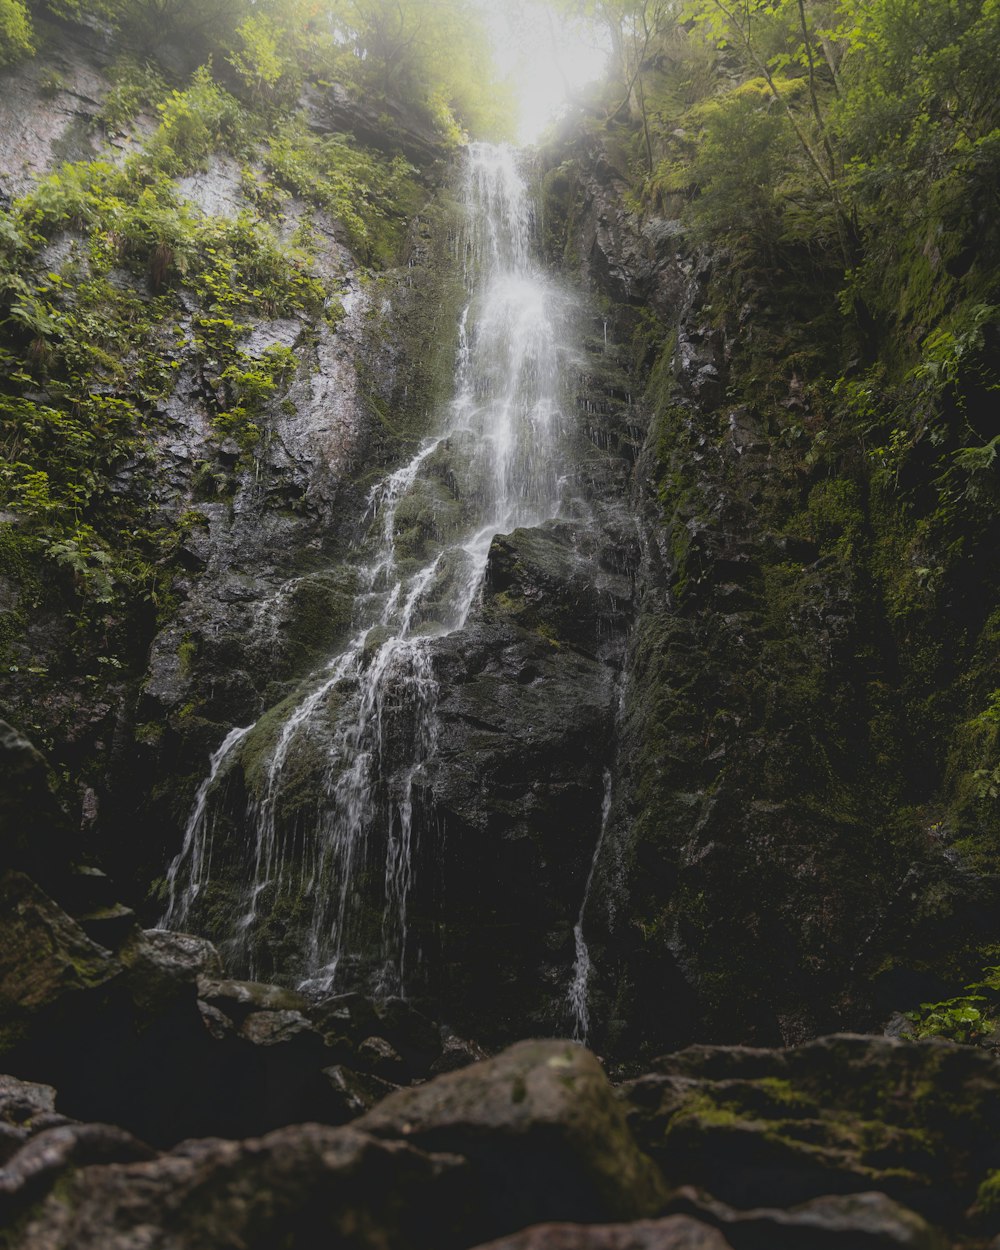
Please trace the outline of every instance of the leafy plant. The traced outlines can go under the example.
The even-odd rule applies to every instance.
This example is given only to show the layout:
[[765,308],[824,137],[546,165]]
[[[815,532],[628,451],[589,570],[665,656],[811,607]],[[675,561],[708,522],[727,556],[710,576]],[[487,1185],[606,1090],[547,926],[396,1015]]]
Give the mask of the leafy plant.
[[964,993],[953,998],[934,1003],[929,1002],[921,1003],[919,1010],[904,1013],[914,1026],[908,1036],[915,1039],[937,1036],[965,1044],[976,1044],[993,1035],[997,1022],[997,1008],[1000,1003],[1000,965],[983,968],[981,979],[966,986]]
[[28,10],[22,0],[0,0],[0,67],[34,54],[34,34]]

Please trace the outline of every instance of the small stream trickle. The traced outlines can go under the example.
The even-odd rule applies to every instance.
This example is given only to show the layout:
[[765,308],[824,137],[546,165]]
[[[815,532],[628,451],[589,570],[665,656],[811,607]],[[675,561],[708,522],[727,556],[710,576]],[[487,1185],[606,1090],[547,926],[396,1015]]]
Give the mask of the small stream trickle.
[[578,918],[574,928],[575,958],[568,995],[568,1000],[573,1016],[573,1038],[586,1044],[589,1038],[590,1025],[589,1004],[589,986],[592,967],[588,948],[584,935],[584,920],[591,893],[597,866],[605,840],[610,816],[613,793],[612,773],[606,768],[603,777],[603,793],[600,830],[588,873]]

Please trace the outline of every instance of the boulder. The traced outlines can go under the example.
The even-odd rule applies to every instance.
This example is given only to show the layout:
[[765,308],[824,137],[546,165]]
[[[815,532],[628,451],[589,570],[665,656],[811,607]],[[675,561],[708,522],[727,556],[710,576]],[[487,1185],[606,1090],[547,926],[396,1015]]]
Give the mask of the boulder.
[[9,1239],[11,1250],[166,1250],[214,1250],[222,1246],[253,1250],[305,1250],[328,1245],[343,1250],[366,1250],[390,1246],[396,1250],[457,1249],[461,1242],[453,1233],[469,1220],[460,1187],[463,1168],[459,1160],[425,1154],[404,1143],[380,1141],[351,1129],[302,1124],[247,1141],[189,1140],[161,1157],[107,1166],[84,1166],[64,1177],[57,1191],[48,1193]]
[[219,953],[211,942],[199,936],[160,929],[150,929],[143,932],[144,945],[164,971],[173,971],[178,978],[183,977],[194,980],[200,977],[221,977],[223,969]]
[[214,971],[220,964],[218,953],[209,941],[196,936],[155,929],[137,932],[120,951],[120,957],[127,970],[126,981],[141,1017],[154,1018],[179,1008],[193,1015],[199,977],[207,971]]
[[359,1044],[364,1038],[379,1033],[379,1020],[373,1001],[358,993],[347,993],[322,999],[311,1007],[310,1016],[323,1031],[348,1038],[352,1043]]
[[[86,1010],[94,1010],[109,984],[121,975],[121,965],[109,951],[97,944],[25,874],[9,870],[0,877],[0,1053],[7,1053],[22,1045],[27,1049],[37,1033],[49,1035],[70,1017],[78,1022]],[[45,1061],[39,1056],[37,1064],[30,1064],[41,1074]]]
[[7,1219],[45,1194],[69,1169],[91,1164],[122,1163],[153,1158],[153,1151],[124,1130],[109,1125],[68,1123],[44,1130],[31,1138],[0,1170],[0,1219]]
[[425,1075],[432,1063],[442,1054],[442,1044],[439,1030],[430,1020],[402,998],[391,997],[378,1004],[377,1010],[380,1026],[377,1032],[389,1041],[412,1075]]
[[345,1122],[363,1114],[400,1087],[373,1075],[359,1072],[342,1065],[332,1065],[322,1070],[323,1074],[337,1098],[341,1101],[344,1111],[342,1119]]
[[954,1219],[973,1199],[977,1182],[992,1168],[1000,1166],[1000,1142],[994,1129],[1000,1114],[1000,1063],[987,1052],[934,1040],[911,1042],[861,1035],[836,1035],[785,1050],[697,1046],[657,1060],[657,1071],[627,1084],[622,1090],[630,1124],[641,1146],[659,1163],[668,1181],[696,1186],[735,1206],[791,1206],[820,1196],[878,1190],[936,1220]]
[[442,1032],[442,1047],[441,1054],[431,1065],[429,1071],[431,1075],[439,1075],[459,1069],[488,1058],[487,1052],[475,1042],[462,1038],[445,1028]]
[[322,1048],[322,1039],[308,1019],[299,1012],[290,1010],[273,1011],[255,1011],[246,1016],[238,1030],[239,1036],[254,1045],[268,1047],[294,1044],[318,1051]]
[[118,948],[136,926],[136,915],[133,909],[119,903],[114,903],[107,906],[97,908],[78,915],[77,921],[88,937],[99,944],[111,949]]
[[539,1224],[482,1246],[476,1250],[731,1250],[730,1244],[720,1232],[710,1226],[685,1216],[671,1216],[660,1220],[638,1221],[626,1224],[596,1225],[557,1223]]
[[0,1075],[0,1164],[5,1164],[31,1136],[48,1128],[68,1123],[67,1118],[55,1111],[56,1090],[50,1086],[24,1081],[12,1076]]
[[400,1055],[386,1039],[378,1036],[372,1036],[363,1040],[357,1049],[358,1062],[365,1068],[381,1078],[402,1080],[404,1073],[404,1064]]
[[506,1050],[498,1056],[390,1095],[355,1123],[358,1128],[384,1138],[403,1138],[420,1148],[463,1155],[468,1161],[479,1214],[481,1240],[546,1220],[594,1221],[636,1218],[657,1213],[665,1194],[655,1166],[638,1150],[613,1091],[594,1055],[572,1042],[525,1041]]
[[47,882],[51,876],[59,877],[68,865],[69,843],[67,818],[55,798],[51,771],[45,758],[32,743],[5,721],[0,720],[0,845],[3,849],[0,867],[19,869]]
[[300,993],[267,983],[221,979],[211,976],[200,976],[198,984],[198,994],[200,999],[223,1012],[236,1022],[240,1022],[251,1013],[257,1011],[290,1011],[304,1013],[308,1011],[308,1002]]
[[669,1210],[699,1219],[720,1229],[736,1250],[948,1250],[943,1236],[916,1213],[879,1192],[823,1196],[787,1210],[762,1208],[739,1211],[690,1189],[676,1194],[667,1205]]

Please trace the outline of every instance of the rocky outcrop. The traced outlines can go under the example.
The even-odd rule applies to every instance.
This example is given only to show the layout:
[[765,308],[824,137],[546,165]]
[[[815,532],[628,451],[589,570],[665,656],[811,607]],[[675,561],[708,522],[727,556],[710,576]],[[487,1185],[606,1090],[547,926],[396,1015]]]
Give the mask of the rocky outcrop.
[[[433,1023],[400,998],[375,1003],[357,994],[308,999],[282,986],[225,979],[218,951],[202,937],[160,930],[139,930],[131,913],[110,901],[105,912],[125,912],[127,923],[101,926],[104,946],[87,934],[94,917],[91,875],[59,875],[61,906],[24,873],[8,870],[0,879],[0,1068],[14,1074],[0,1092],[0,1105],[12,1108],[7,1132],[0,1129],[0,1143],[18,1144],[26,1129],[64,1124],[67,1117],[115,1122],[161,1147],[188,1136],[216,1134],[242,1137],[305,1119],[341,1124],[361,1114],[399,1085],[469,1064],[484,1056],[480,1048]],[[60,1114],[55,1115],[51,1085],[59,1088]]]
[[191,1139],[163,1152],[152,1151],[120,1128],[74,1122],[55,1110],[61,1097],[49,1088],[7,1078],[0,1081],[0,1123],[4,1126],[0,1202],[11,1248],[133,1247],[136,1238],[155,1250],[191,1247],[335,1244],[377,1250],[385,1247],[520,1250],[940,1250],[947,1246],[981,1248],[996,1157],[994,1125],[1000,1077],[996,1061],[967,1048],[840,1035],[786,1051],[699,1046],[661,1058],[653,1071],[614,1092],[593,1055],[570,1041],[526,1041],[474,1066],[392,1093],[346,1127],[298,1123],[250,1140]]
[[694,1185],[735,1206],[790,1206],[824,1196],[877,1190],[935,1220],[953,1224],[974,1201],[979,1186],[1000,1164],[1000,1153],[994,1128],[1000,1091],[1000,1066],[987,1053],[938,1041],[912,1043],[842,1034],[784,1051],[695,1046],[658,1060],[655,1071],[625,1085],[622,1091],[636,1138],[674,1183]]
[[[124,1134],[93,1128],[89,1136],[107,1152],[103,1161],[83,1146],[86,1125],[43,1130],[15,1155],[3,1174],[10,1193],[19,1195],[20,1221],[10,1245],[29,1247],[126,1247],[141,1229],[150,1247],[239,1245],[315,1245],[321,1236],[346,1246],[463,1247],[550,1216],[578,1219],[636,1215],[657,1209],[663,1194],[654,1166],[637,1151],[606,1078],[593,1056],[569,1043],[524,1043],[491,1061],[391,1096],[348,1129],[299,1124],[251,1141],[191,1140],[154,1159]],[[44,1196],[59,1181],[58,1195]]]
[[[609,1051],[645,1055],[701,1037],[786,1045],[835,1027],[872,1027],[924,998],[947,997],[959,962],[973,980],[996,940],[996,880],[989,856],[979,857],[979,876],[945,845],[951,836],[939,815],[949,766],[931,713],[904,710],[917,687],[928,694],[928,668],[938,643],[911,649],[924,608],[910,605],[881,553],[897,542],[889,502],[872,498],[864,455],[845,434],[837,457],[826,452],[839,437],[837,404],[790,361],[796,351],[825,361],[836,374],[838,344],[822,338],[832,294],[740,268],[737,258],[699,246],[679,221],[636,210],[623,132],[582,122],[567,130],[545,153],[542,180],[549,256],[605,299],[608,334],[624,370],[640,444],[628,490],[642,540],[614,777],[617,796],[597,873],[587,930],[594,967],[594,1035]],[[944,636],[993,638],[984,607],[957,587],[939,622]],[[956,709],[968,696],[942,658],[936,670]]]
[[[396,258],[402,269],[382,274],[361,290],[366,260],[345,246],[346,230],[321,209],[285,193],[273,237],[283,244],[306,233],[312,239],[310,269],[324,292],[322,307],[275,318],[263,307],[239,326],[241,360],[259,362],[273,348],[293,350],[296,364],[257,420],[260,436],[251,450],[215,427],[228,384],[195,348],[191,331],[200,300],[173,272],[166,293],[144,275],[116,268],[111,282],[135,299],[140,314],[178,327],[175,345],[162,347],[172,383],[152,402],[143,396],[143,445],[116,469],[115,496],[148,510],[150,524],[169,548],[157,567],[172,566],[169,604],[138,606],[124,638],[105,639],[115,657],[87,679],[66,672],[72,617],[56,593],[43,603],[17,558],[5,554],[0,587],[0,625],[13,650],[0,683],[0,700],[14,719],[50,741],[64,777],[59,785],[85,835],[85,853],[111,871],[127,901],[154,922],[160,906],[145,897],[178,848],[179,834],[208,755],[235,723],[249,723],[334,651],[350,625],[355,578],[342,561],[364,527],[370,471],[391,464],[417,438],[440,395],[442,368],[449,374],[454,353],[453,206],[442,183],[447,152],[430,132],[418,132],[400,116],[392,141],[368,108],[337,89],[308,89],[308,123],[317,134],[352,134],[363,145],[379,130],[391,151],[410,154],[420,210]],[[102,115],[119,51],[104,31],[71,23],[44,27],[44,53],[20,67],[5,68],[0,191],[9,201],[68,159],[119,161],[141,149],[156,121],[141,114],[122,135]],[[260,221],[247,192],[242,162],[219,152],[174,182],[178,199],[192,215],[229,230],[242,213]],[[50,243],[45,263],[56,272],[81,246],[73,223]],[[4,530],[19,522],[13,512],[0,519]],[[171,302],[167,312],[155,304],[158,295]]]

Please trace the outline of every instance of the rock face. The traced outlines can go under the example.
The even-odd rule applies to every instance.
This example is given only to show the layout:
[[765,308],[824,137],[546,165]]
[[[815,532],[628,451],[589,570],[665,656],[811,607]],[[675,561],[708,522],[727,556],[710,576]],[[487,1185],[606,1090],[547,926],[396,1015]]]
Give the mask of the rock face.
[[70,861],[69,821],[55,799],[51,770],[43,755],[31,742],[5,721],[0,721],[0,841],[3,867],[23,871],[36,878],[60,877],[68,869]]
[[[571,128],[547,152],[541,181],[549,257],[599,292],[631,397],[639,447],[628,488],[641,546],[614,772],[617,797],[597,872],[587,931],[592,961],[594,1039],[610,1052],[648,1055],[699,1038],[787,1045],[838,1027],[872,1028],[895,1010],[954,992],[956,962],[974,980],[997,939],[995,850],[967,859],[947,846],[958,830],[942,813],[953,799],[969,690],[988,679],[980,657],[995,656],[990,553],[969,556],[947,593],[921,607],[887,551],[902,551],[909,523],[873,493],[861,450],[825,458],[824,448],[838,438],[836,403],[807,389],[787,358],[793,342],[808,352],[836,352],[820,331],[828,292],[777,300],[766,279],[696,245],[680,222],[636,213],[625,149],[613,136]],[[954,639],[960,637],[971,676],[958,681]],[[621,424],[596,414],[595,427]]]
[[845,1250],[890,1250],[891,1246],[915,1250],[946,1250],[946,1241],[943,1235],[914,1212],[877,1191],[847,1195],[830,1195],[814,1199],[788,1210],[757,1208],[739,1212],[718,1202],[678,1196],[670,1204],[672,1208],[690,1207],[697,1215],[725,1232],[729,1244],[736,1248],[774,1247],[778,1250],[806,1250],[810,1247],[841,1247]]
[[438,892],[426,941],[429,994],[459,1027],[498,1040],[520,1029],[569,1031],[566,995],[573,958],[572,933],[601,826],[605,771],[613,750],[621,651],[632,606],[627,550],[618,553],[608,533],[558,522],[496,538],[491,549],[483,599],[463,631],[442,641],[436,649],[436,667],[441,685],[439,754],[433,782],[434,810],[441,824],[444,847],[436,855]]

